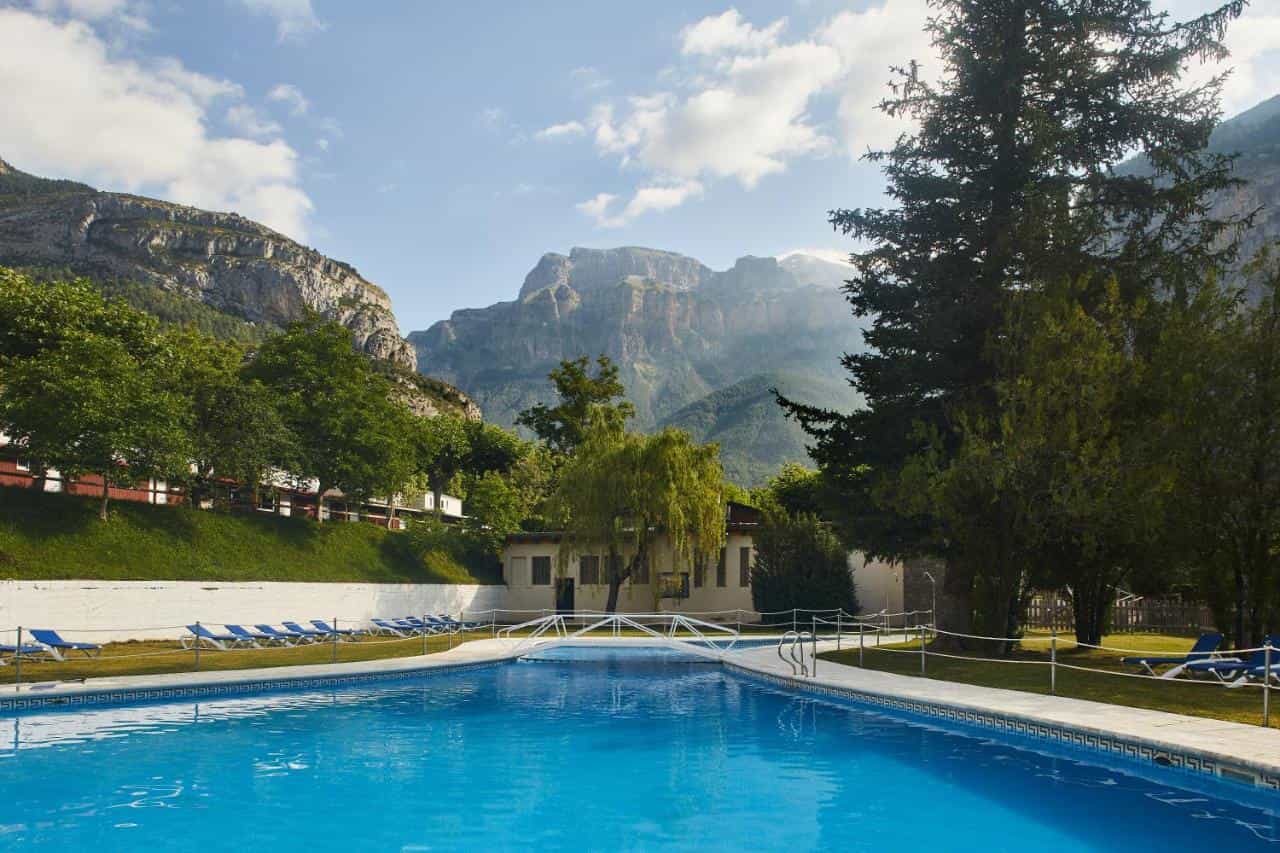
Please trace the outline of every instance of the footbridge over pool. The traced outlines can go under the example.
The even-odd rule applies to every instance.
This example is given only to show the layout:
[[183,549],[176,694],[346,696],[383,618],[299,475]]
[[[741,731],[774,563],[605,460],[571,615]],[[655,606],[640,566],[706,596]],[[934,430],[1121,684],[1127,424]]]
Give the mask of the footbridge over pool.
[[610,641],[629,640],[630,644],[665,647],[684,653],[717,660],[737,649],[742,636],[737,628],[698,619],[677,613],[624,614],[592,613],[576,613],[571,615],[552,614],[501,629],[498,633],[499,638],[517,641],[513,651],[519,655],[558,646],[592,645],[607,637]]

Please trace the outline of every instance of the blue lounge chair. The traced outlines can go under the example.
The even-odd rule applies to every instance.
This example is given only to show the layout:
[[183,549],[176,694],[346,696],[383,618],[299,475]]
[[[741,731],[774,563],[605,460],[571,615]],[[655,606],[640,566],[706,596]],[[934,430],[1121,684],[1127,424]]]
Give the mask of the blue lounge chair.
[[226,624],[224,626],[228,632],[249,641],[255,647],[259,647],[259,641],[270,643],[277,642],[277,638],[267,633],[256,629],[252,631],[238,624]]
[[327,636],[319,631],[306,628],[295,622],[291,621],[285,621],[281,623],[284,628],[295,633],[301,637],[311,640],[316,640]]
[[[10,659],[19,655],[26,657],[37,657],[42,656],[48,653],[47,647],[37,644],[28,644],[24,643],[20,652],[17,646],[10,644],[0,644],[0,655],[6,654],[10,656]],[[0,657],[0,665],[6,665],[9,661]]]
[[[1242,686],[1250,681],[1255,680],[1262,681],[1266,668],[1265,664],[1244,670],[1244,673],[1228,686],[1231,687],[1237,687]],[[1277,650],[1273,649],[1272,659],[1273,663],[1270,668],[1270,679],[1280,685],[1280,663],[1274,663],[1280,655]]]
[[425,617],[427,621],[426,626],[434,633],[446,634],[450,633],[454,633],[457,629],[456,625],[439,617],[428,615]]
[[300,642],[307,639],[302,635],[287,629],[282,631],[268,624],[257,624],[253,627],[258,631],[274,640],[279,641],[286,645],[291,645],[296,642]]
[[[1211,674],[1224,682],[1236,679],[1244,679],[1251,670],[1264,668],[1266,653],[1264,648],[1253,652],[1246,659],[1232,658],[1213,659],[1193,662],[1186,665],[1184,670],[1192,675],[1204,672]],[[1276,655],[1275,648],[1280,648],[1280,635],[1271,635],[1266,639],[1273,648],[1273,663]]]
[[186,626],[191,635],[181,638],[181,642],[184,649],[189,649],[202,643],[216,650],[223,651],[242,645],[257,646],[252,640],[248,640],[231,633],[216,633],[200,623]]
[[409,624],[415,630],[420,633],[425,633],[433,635],[439,634],[447,632],[447,628],[442,624],[436,624],[432,617],[427,616],[427,621],[423,621],[423,619],[418,617],[406,617],[405,619],[396,621]]
[[55,630],[47,629],[30,629],[31,638],[46,648],[49,654],[57,661],[64,661],[66,657],[65,652],[80,651],[88,657],[94,657],[99,655],[101,651],[101,646],[95,643],[71,642],[64,640]]
[[355,629],[343,628],[331,626],[323,620],[313,619],[309,621],[320,632],[327,635],[336,634],[341,637],[352,638],[365,632]]
[[380,633],[387,633],[399,637],[404,637],[416,632],[416,629],[408,625],[393,624],[387,620],[378,618],[374,618],[370,620]]
[[478,622],[455,619],[451,616],[447,614],[440,614],[439,618],[446,623],[456,626],[462,630],[472,630],[481,627],[481,623]]
[[1160,666],[1170,666],[1174,667],[1161,677],[1173,678],[1182,671],[1184,665],[1194,661],[1211,659],[1221,645],[1223,637],[1220,633],[1208,632],[1200,635],[1191,649],[1187,654],[1178,656],[1147,656],[1122,658],[1122,664],[1139,666],[1152,676],[1158,675],[1154,668]]

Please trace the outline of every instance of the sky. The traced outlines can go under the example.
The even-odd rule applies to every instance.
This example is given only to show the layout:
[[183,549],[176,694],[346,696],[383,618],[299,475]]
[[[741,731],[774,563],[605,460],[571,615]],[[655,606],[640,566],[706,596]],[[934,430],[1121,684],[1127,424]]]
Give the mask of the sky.
[[[827,210],[880,203],[884,179],[860,155],[891,140],[902,128],[876,111],[894,65],[917,59],[928,74],[933,52],[922,30],[928,0],[843,0],[609,3],[591,2],[351,2],[336,0],[0,0],[0,156],[25,171],[249,216],[354,267],[390,293],[402,331],[421,329],[457,310],[514,298],[525,275],[543,253],[634,244],[683,252],[721,270],[743,255],[780,255],[798,249],[839,259],[851,246],[827,225]],[[1280,0],[1256,0],[1226,38],[1233,54],[1223,107],[1228,116],[1280,92]],[[1216,0],[1156,0],[1156,5],[1183,17],[1217,6]]]

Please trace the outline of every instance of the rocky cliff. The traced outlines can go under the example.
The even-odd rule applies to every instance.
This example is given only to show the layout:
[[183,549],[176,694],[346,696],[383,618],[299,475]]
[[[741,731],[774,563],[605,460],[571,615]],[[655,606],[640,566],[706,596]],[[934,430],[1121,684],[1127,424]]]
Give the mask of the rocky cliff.
[[[562,359],[604,353],[617,362],[640,429],[654,429],[683,411],[677,421],[703,439],[720,439],[727,468],[738,480],[754,482],[786,460],[804,461],[803,435],[785,420],[767,392],[771,384],[793,385],[800,391],[822,390],[820,404],[849,408],[857,401],[841,378],[840,354],[862,347],[861,334],[838,287],[845,267],[797,254],[785,259],[742,257],[729,270],[715,271],[693,258],[653,249],[629,247],[605,250],[575,248],[568,254],[544,254],[526,277],[516,299],[485,308],[456,311],[450,318],[409,336],[421,363],[430,364],[432,373],[464,390],[480,404],[486,418],[509,426],[522,409],[552,397],[546,374]],[[761,432],[778,439],[762,443],[751,437]]]
[[340,322],[352,331],[357,347],[371,356],[412,369],[417,364],[412,347],[400,336],[388,296],[349,265],[329,258],[255,222],[232,213],[217,213],[126,194],[101,192],[79,183],[45,179],[23,173],[0,159],[0,262],[11,266],[65,268],[90,276],[137,282],[200,301],[224,313],[258,324],[281,326],[313,310]]

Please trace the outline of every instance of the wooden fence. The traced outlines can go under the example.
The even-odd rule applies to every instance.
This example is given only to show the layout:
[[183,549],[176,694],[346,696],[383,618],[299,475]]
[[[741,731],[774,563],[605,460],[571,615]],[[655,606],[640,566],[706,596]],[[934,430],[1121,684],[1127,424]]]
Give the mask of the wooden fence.
[[[1178,634],[1194,634],[1215,624],[1210,608],[1201,604],[1173,599],[1149,598],[1135,598],[1117,601],[1111,610],[1110,631],[1116,633],[1151,632]],[[1064,597],[1050,594],[1039,594],[1033,597],[1026,611],[1025,624],[1027,628],[1065,632],[1074,632],[1074,617],[1070,600]]]

